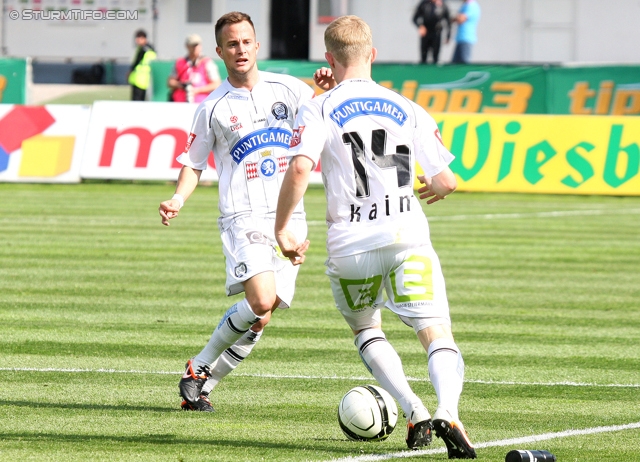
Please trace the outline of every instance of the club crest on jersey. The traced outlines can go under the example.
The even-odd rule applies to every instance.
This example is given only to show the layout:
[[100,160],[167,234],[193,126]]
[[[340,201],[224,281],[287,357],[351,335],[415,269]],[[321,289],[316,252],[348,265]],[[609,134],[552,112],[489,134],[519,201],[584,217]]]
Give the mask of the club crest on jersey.
[[292,148],[300,144],[301,140],[301,136],[305,128],[305,126],[299,126],[298,128],[294,129],[293,130],[293,134],[291,139],[290,148]]
[[247,272],[247,267],[245,263],[241,263],[235,267],[234,272],[235,276],[238,278],[240,278],[244,276]]
[[271,111],[274,116],[277,120],[286,120],[288,117],[288,110],[287,106],[283,103],[281,102],[277,102],[272,105]]
[[375,115],[389,118],[401,126],[403,126],[408,117],[405,111],[397,104],[390,100],[382,98],[353,98],[344,102],[337,107],[329,114],[332,120],[341,127],[349,121],[360,116]]
[[184,149],[183,153],[187,153],[189,150],[192,144],[192,143],[196,137],[196,134],[192,133],[190,133],[188,137],[188,139]]
[[244,158],[254,152],[268,148],[274,148],[279,147],[288,150],[291,139],[291,133],[288,128],[282,127],[268,127],[263,129],[257,130],[245,136],[236,142],[231,149],[230,153],[233,159],[237,164],[241,163]]

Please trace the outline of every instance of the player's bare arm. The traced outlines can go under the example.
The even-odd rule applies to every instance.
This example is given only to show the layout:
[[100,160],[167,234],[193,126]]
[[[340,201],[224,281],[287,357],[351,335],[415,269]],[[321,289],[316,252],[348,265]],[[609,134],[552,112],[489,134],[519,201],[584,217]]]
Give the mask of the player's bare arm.
[[305,253],[309,246],[309,240],[299,243],[291,232],[286,229],[288,223],[297,205],[303,197],[308,185],[310,173],[315,164],[308,158],[299,154],[292,159],[283,181],[279,195],[276,214],[275,229],[275,236],[281,251],[285,257],[289,258],[293,265],[298,265],[303,263],[305,259]]
[[448,195],[455,191],[457,187],[457,181],[453,173],[448,166],[443,171],[432,177],[428,177],[424,175],[419,175],[418,179],[424,186],[418,189],[419,197],[421,199],[427,199],[427,203],[428,205],[444,199]]
[[168,226],[170,225],[169,221],[177,216],[181,207],[194,190],[198,183],[202,171],[191,168],[192,167],[183,166],[180,172],[176,187],[176,190],[173,198],[162,202],[159,207],[159,213],[161,217],[163,225]]
[[323,90],[327,91],[335,87],[337,84],[335,80],[331,68],[323,67],[315,71],[313,78],[316,85]]

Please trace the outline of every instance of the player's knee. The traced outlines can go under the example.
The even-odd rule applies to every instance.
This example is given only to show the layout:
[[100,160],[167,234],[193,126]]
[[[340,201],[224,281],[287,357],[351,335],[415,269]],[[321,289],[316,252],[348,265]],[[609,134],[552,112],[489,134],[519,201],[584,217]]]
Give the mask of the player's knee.
[[447,339],[453,341],[453,335],[451,330],[451,326],[447,324],[436,324],[423,329],[427,334],[429,338],[430,342],[432,342],[438,339]]
[[256,315],[261,316],[267,316],[267,313],[271,313],[272,308],[276,302],[276,298],[275,295],[261,293],[259,294],[254,294],[250,297],[247,293],[247,300],[252,309]]

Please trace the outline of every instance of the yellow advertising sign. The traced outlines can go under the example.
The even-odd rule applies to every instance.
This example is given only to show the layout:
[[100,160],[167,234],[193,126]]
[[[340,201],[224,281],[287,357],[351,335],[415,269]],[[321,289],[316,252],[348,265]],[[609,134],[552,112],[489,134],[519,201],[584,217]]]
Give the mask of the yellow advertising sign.
[[458,190],[467,191],[626,195],[640,195],[640,117],[544,115],[435,114],[445,144],[456,157],[450,166],[459,181]]
[[22,142],[22,159],[18,175],[22,177],[55,177],[70,170],[73,158],[73,153],[75,141],[75,136],[51,136],[37,135]]

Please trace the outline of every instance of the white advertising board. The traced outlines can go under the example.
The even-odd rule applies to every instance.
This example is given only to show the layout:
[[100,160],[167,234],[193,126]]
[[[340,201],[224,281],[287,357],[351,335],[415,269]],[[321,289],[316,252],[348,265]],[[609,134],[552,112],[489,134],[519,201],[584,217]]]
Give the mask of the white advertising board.
[[91,107],[78,105],[56,105],[38,106],[0,105],[0,182],[63,183],[80,183],[80,170],[90,115]]
[[[177,180],[180,166],[175,159],[184,150],[197,104],[182,103],[97,101],[93,106],[81,172],[82,178],[102,179]],[[202,173],[201,181],[217,180],[211,155],[209,168]]]

